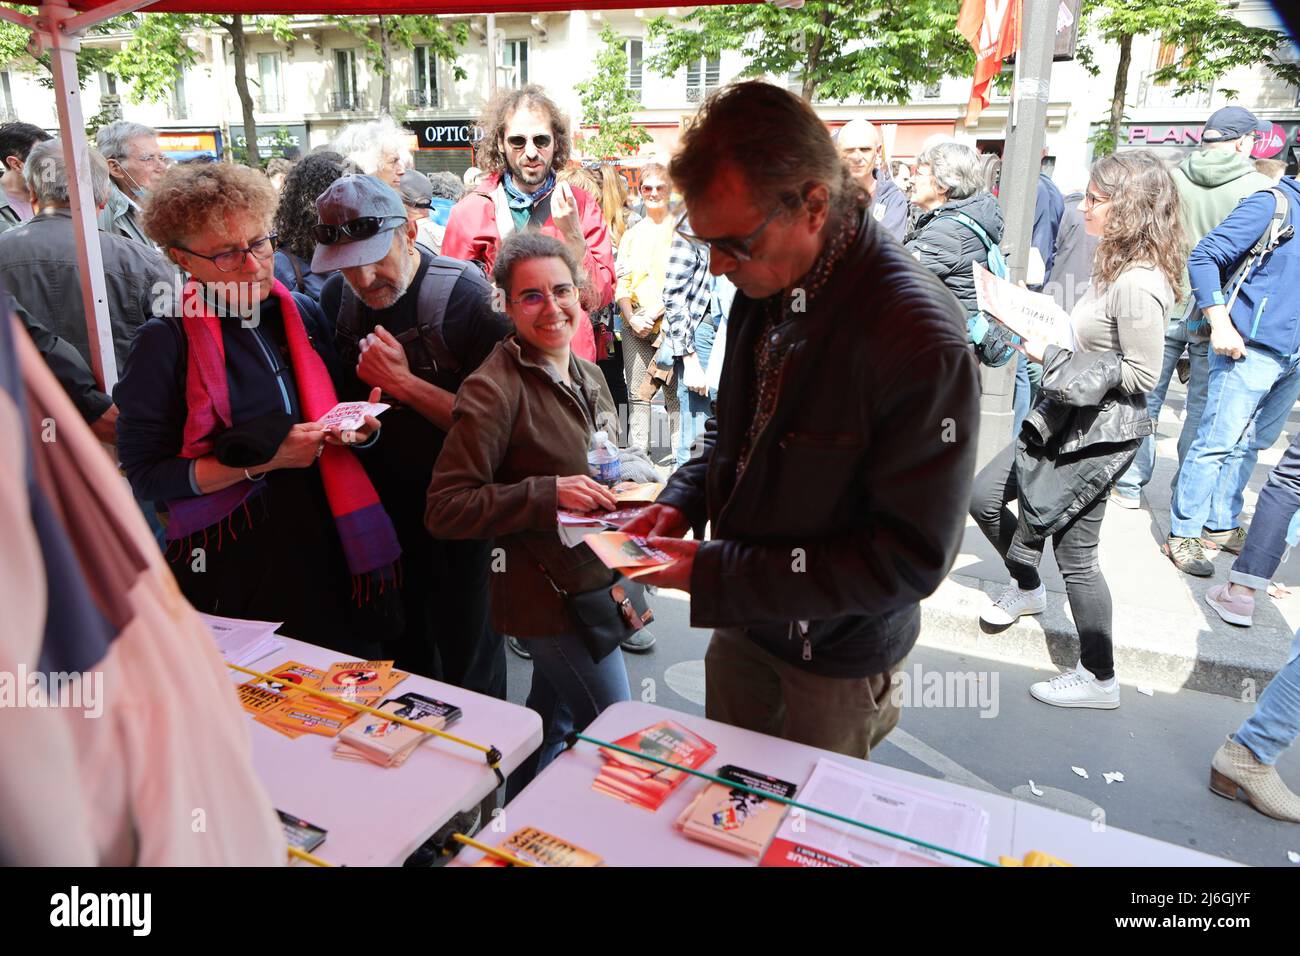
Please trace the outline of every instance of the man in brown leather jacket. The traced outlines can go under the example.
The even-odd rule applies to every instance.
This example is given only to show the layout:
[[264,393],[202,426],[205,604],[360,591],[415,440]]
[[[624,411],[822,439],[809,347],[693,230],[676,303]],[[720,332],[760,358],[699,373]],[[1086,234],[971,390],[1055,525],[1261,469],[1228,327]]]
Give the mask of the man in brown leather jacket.
[[[748,81],[717,93],[685,135],[671,168],[697,240],[711,246],[711,269],[737,286],[716,412],[698,457],[677,471],[649,513],[633,529],[679,560],[645,582],[690,591],[692,625],[715,627],[706,658],[706,712],[710,718],[863,758],[898,721],[890,683],[920,634],[919,602],[940,585],[960,546],[974,465],[979,391],[975,361],[965,341],[965,315],[949,291],[877,227],[821,121],[800,98],[769,84]],[[678,540],[705,517],[711,522],[712,541]]]

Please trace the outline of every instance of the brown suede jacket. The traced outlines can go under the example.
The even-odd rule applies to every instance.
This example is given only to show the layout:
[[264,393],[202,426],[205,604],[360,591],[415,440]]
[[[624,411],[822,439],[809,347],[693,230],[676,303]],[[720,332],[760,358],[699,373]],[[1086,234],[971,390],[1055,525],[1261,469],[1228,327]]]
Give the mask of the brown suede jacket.
[[597,427],[617,432],[614,403],[598,366],[572,355],[569,370],[574,390],[560,383],[540,360],[530,356],[527,345],[512,335],[498,344],[476,371],[460,385],[453,411],[453,422],[436,465],[427,497],[425,524],[434,537],[452,539],[496,539],[492,567],[492,623],[498,632],[524,638],[570,634],[574,628],[563,602],[540,569],[540,563],[559,587],[573,594],[611,583],[615,576],[585,545],[567,548],[557,536],[557,476],[588,474],[589,439]]

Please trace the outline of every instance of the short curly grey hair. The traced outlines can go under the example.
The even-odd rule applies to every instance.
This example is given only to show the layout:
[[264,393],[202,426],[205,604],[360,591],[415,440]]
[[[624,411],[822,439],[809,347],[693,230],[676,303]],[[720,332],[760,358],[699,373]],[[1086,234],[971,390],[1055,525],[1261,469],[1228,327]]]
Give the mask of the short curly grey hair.
[[955,142],[942,142],[926,150],[919,156],[916,164],[928,166],[937,186],[946,192],[950,200],[966,199],[985,188],[986,181],[984,168],[979,156],[971,147]]
[[[59,139],[49,139],[34,145],[29,152],[23,170],[24,182],[42,207],[65,206],[70,203],[69,182],[64,160],[62,144]],[[110,181],[108,167],[103,157],[94,149],[87,149],[85,154],[88,159],[93,198],[96,206],[103,206],[110,198]]]

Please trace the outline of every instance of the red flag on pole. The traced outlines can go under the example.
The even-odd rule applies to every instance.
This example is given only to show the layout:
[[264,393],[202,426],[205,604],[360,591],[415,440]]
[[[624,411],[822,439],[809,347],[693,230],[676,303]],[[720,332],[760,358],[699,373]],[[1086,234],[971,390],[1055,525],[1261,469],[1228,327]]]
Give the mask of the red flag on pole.
[[989,103],[989,89],[993,77],[1000,73],[1002,61],[1018,49],[1020,41],[1022,0],[963,0],[956,28],[971,44],[977,57],[971,93],[965,121],[967,126],[975,125],[981,112]]

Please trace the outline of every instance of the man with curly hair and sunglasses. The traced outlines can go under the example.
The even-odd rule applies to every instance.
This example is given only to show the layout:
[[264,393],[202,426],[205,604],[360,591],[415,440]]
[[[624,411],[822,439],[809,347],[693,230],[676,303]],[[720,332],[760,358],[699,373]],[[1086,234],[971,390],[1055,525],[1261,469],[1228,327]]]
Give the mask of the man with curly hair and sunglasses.
[[[501,241],[514,232],[537,230],[564,241],[580,262],[586,277],[581,292],[581,306],[590,313],[612,303],[616,276],[611,239],[597,200],[580,188],[559,181],[556,174],[569,163],[571,141],[566,118],[539,85],[528,85],[521,89],[503,91],[489,103],[480,123],[486,134],[477,158],[488,174],[452,210],[441,249],[444,255],[478,262],[490,275]],[[589,323],[581,324],[572,346],[576,355],[589,361],[596,361],[594,335]]]

